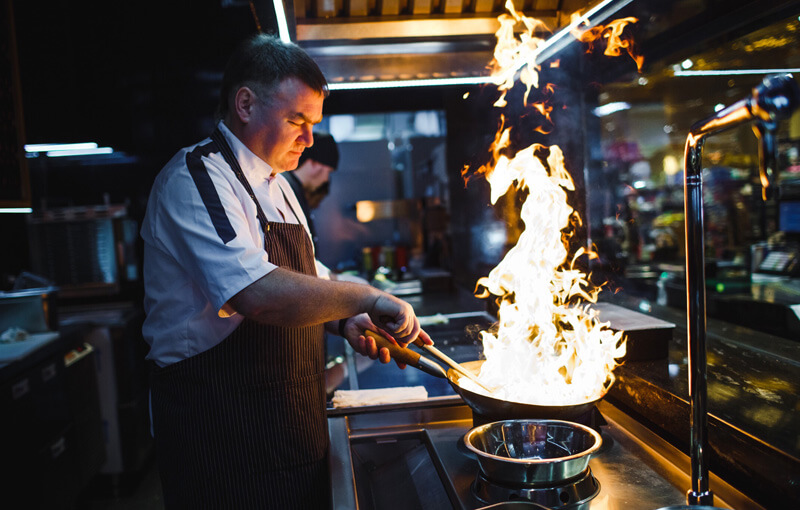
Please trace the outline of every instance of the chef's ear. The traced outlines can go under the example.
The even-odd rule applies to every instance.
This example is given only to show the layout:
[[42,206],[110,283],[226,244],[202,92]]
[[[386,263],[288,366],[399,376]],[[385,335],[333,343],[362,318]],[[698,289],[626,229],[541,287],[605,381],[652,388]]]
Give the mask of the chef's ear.
[[238,89],[234,98],[234,111],[241,122],[245,123],[249,122],[253,114],[254,108],[257,101],[257,97],[253,91],[248,87],[245,86]]

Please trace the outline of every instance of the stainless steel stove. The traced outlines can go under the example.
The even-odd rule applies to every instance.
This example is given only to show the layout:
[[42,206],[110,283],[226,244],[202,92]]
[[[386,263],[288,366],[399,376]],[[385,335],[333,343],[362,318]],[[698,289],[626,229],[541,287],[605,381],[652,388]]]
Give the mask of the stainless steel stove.
[[[509,501],[533,501],[548,508],[573,510],[652,509],[685,503],[686,491],[690,484],[688,458],[639,425],[606,401],[598,405],[600,419],[592,426],[602,434],[603,446],[590,460],[588,470],[578,478],[544,487],[511,487],[499,485],[481,475],[477,460],[463,445],[462,437],[473,427],[472,411],[457,397],[436,397],[422,403],[398,404],[346,410],[329,410],[331,482],[334,508],[351,510],[436,509],[474,510]],[[728,507],[721,496],[729,494],[738,507],[741,494],[731,488],[719,490],[723,483],[715,480],[717,506]]]

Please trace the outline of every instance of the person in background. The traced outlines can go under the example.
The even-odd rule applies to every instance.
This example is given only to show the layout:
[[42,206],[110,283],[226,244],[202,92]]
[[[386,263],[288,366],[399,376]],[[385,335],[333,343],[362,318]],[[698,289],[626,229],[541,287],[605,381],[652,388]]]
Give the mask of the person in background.
[[313,221],[313,211],[328,194],[330,183],[330,174],[336,170],[339,162],[339,153],[336,142],[332,135],[322,132],[314,133],[314,145],[306,149],[300,157],[297,169],[282,174],[290,184],[306,217],[316,251],[318,247],[318,238]]
[[147,356],[155,365],[151,380],[152,427],[166,508],[280,508],[317,509],[330,507],[327,462],[328,442],[324,382],[323,331],[336,332],[347,339],[355,351],[388,364],[391,355],[364,335],[366,329],[378,329],[404,347],[417,336],[432,344],[409,303],[367,285],[317,278],[314,251],[305,217],[288,183],[277,175],[295,168],[303,151],[315,143],[311,127],[320,122],[328,84],[315,62],[298,46],[261,33],[244,41],[233,53],[224,71],[216,129],[209,138],[179,151],[160,172],[153,184],[141,230],[144,246],[145,321],[142,334],[151,347]]

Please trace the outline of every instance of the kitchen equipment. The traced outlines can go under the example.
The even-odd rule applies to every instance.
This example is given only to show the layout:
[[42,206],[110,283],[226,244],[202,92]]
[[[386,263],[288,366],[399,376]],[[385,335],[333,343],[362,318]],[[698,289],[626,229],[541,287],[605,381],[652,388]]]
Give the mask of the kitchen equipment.
[[470,489],[475,498],[484,503],[495,501],[506,501],[521,500],[534,502],[541,505],[550,510],[586,510],[590,508],[591,501],[600,493],[601,487],[599,483],[588,468],[576,479],[543,485],[516,484],[512,485],[497,483],[489,479],[480,470]]
[[721,507],[710,506],[704,505],[672,505],[674,506],[663,507],[657,510],[722,510]]
[[58,329],[58,323],[56,305],[56,299],[58,288],[52,287],[35,288],[5,291],[0,291],[0,332],[12,327],[21,328],[30,333],[45,333]]
[[754,122],[754,131],[759,141],[759,164],[760,178],[763,189],[762,197],[766,200],[768,190],[773,183],[777,159],[775,133],[778,120],[788,118],[800,103],[800,89],[791,74],[769,75],[752,91],[751,95],[694,124],[691,128],[686,141],[684,163],[686,267],[689,387],[691,402],[691,445],[692,486],[687,495],[689,505],[713,505],[714,496],[709,486],[707,418],[706,321],[704,230],[703,214],[702,149],[706,137],[748,122]]
[[586,471],[591,454],[598,451],[602,443],[601,435],[594,430],[581,424],[558,420],[504,420],[479,426],[470,430],[464,437],[465,446],[476,455],[481,471],[490,479],[501,483],[539,485],[576,479]]
[[46,209],[27,218],[30,264],[35,273],[42,275],[60,287],[60,296],[65,299],[104,296],[119,294],[123,287],[139,279],[135,245],[138,234],[136,222],[128,217],[127,207],[122,205],[98,205],[93,206]]
[[[469,379],[489,394],[493,391],[488,388],[478,380],[476,375],[465,370],[455,361],[432,345],[427,345],[421,339],[417,338],[411,343],[429,353],[452,369],[456,371],[461,375]],[[366,331],[367,336],[374,339],[379,349],[385,347],[390,350],[393,356],[397,355],[402,357],[406,354],[403,350],[380,335],[371,331]],[[441,368],[437,366],[431,368],[427,363],[421,362],[426,367],[421,369],[434,376],[441,377]],[[414,366],[420,365],[419,356],[416,356],[414,360],[410,364]]]
[[[353,410],[333,409],[328,412],[332,498],[332,509],[403,510],[414,508],[435,510],[450,509],[454,510],[523,509],[529,507],[510,504],[533,502],[551,510],[571,510],[650,509],[684,504],[685,489],[680,482],[685,476],[685,470],[673,463],[677,454],[682,465],[688,458],[663,439],[634,435],[639,423],[604,400],[596,405],[606,421],[599,427],[603,446],[589,460],[590,475],[548,487],[538,484],[501,484],[493,482],[482,474],[475,454],[466,449],[463,437],[474,427],[470,408],[455,395],[411,404],[406,403]],[[760,508],[756,503],[738,493],[729,484],[719,486],[718,506],[730,508]],[[596,491],[599,480],[600,493],[589,501],[584,501]]]
[[[459,382],[462,376],[460,372],[451,368],[446,371],[440,366],[410,349],[404,349],[373,332],[368,332],[369,336],[375,339],[377,345],[388,349],[395,360],[422,370],[434,376],[447,379],[451,386],[462,398],[472,410],[475,423],[483,423],[506,419],[553,419],[572,420],[584,422],[588,420],[596,404],[602,397],[595,400],[578,404],[558,405],[538,405],[509,401],[478,393],[463,388]],[[484,360],[478,360],[460,363],[461,368],[472,373],[474,378],[479,372]]]
[[478,510],[548,510],[547,508],[535,503],[527,501],[506,501],[494,504],[484,507]]
[[[505,400],[474,392],[464,388],[459,384],[460,376],[456,371],[448,370],[446,376],[452,387],[472,409],[477,422],[493,421],[503,419],[521,419],[525,418],[574,420],[584,422],[588,419],[596,404],[602,397],[595,400],[577,404],[557,405],[537,405]],[[462,363],[462,367],[476,374],[480,372],[480,368],[485,360],[477,360],[469,362]]]
[[631,361],[643,361],[667,358],[669,350],[669,342],[672,340],[675,324],[642,313],[609,303],[598,302],[592,305],[593,309],[597,310],[599,322],[609,322],[609,329],[616,331],[623,331],[626,339],[626,354],[618,362]]

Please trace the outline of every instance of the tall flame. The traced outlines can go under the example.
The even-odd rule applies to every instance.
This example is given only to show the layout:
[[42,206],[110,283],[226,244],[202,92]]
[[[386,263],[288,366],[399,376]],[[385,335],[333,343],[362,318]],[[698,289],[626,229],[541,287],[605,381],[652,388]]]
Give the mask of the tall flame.
[[[574,183],[564,164],[564,155],[559,147],[534,144],[509,157],[510,131],[503,118],[491,149],[492,159],[478,170],[490,184],[492,205],[512,188],[527,194],[519,214],[525,226],[517,243],[488,275],[478,280],[481,297],[497,296],[499,306],[497,332],[481,331],[485,357],[479,378],[484,385],[495,389],[493,396],[506,400],[543,405],[576,404],[599,399],[613,382],[613,369],[625,352],[623,333],[611,331],[589,304],[596,302],[600,289],[591,285],[586,274],[576,268],[577,259],[594,255],[581,248],[569,259],[568,246],[571,225],[580,224],[580,217],[567,202],[567,191],[575,191]],[[542,40],[535,34],[550,33],[544,23],[517,12],[510,0],[505,4],[509,14],[501,15],[491,74],[501,94],[495,106],[506,107],[506,94],[518,80],[527,87],[522,102],[527,105],[532,88],[538,88],[540,67],[536,62]],[[584,32],[572,31],[584,43],[602,36],[607,39],[606,54],[625,48],[641,68],[629,39],[621,37],[623,26],[637,20],[629,18]],[[552,107],[544,101],[530,105],[549,123]],[[513,30],[520,23],[526,29],[516,38]],[[477,386],[461,380],[465,388],[480,392]],[[547,83],[546,90],[551,94],[555,88]]]

